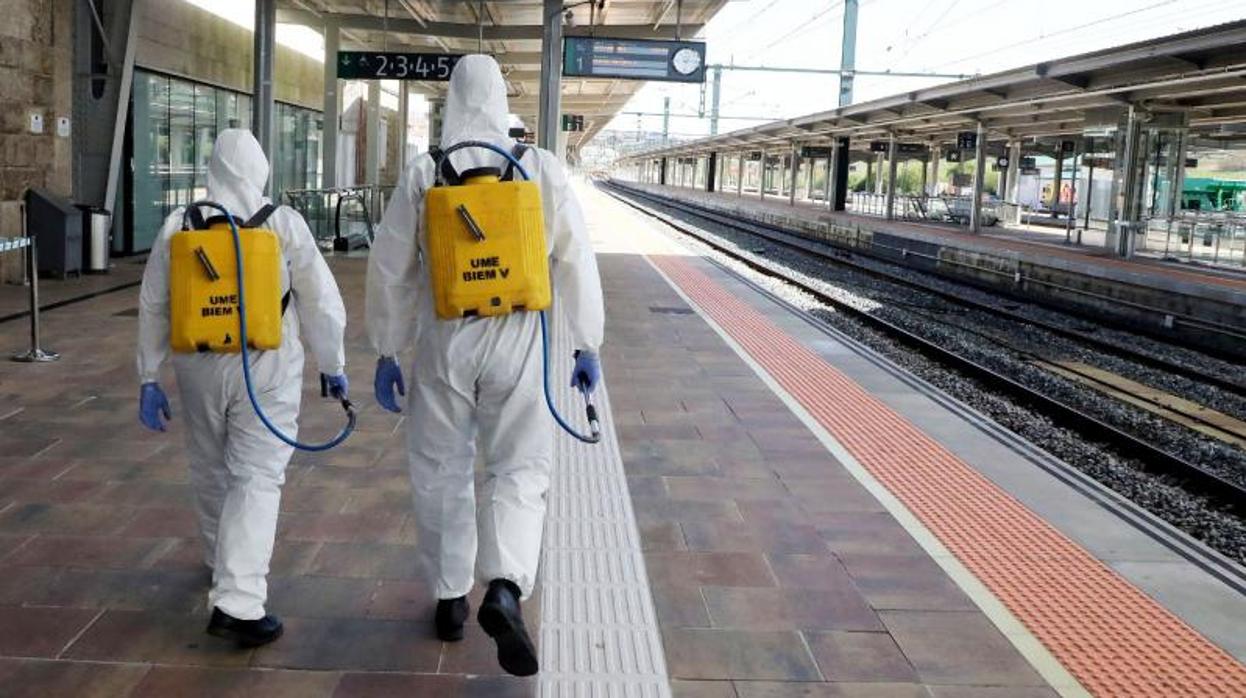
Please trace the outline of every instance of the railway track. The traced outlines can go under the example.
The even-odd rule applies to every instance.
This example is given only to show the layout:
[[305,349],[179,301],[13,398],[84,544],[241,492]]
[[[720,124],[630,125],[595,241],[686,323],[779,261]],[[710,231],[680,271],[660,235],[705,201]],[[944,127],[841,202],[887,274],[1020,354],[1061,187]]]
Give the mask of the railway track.
[[736,220],[726,215],[692,203],[665,199],[634,190],[607,185],[612,192],[622,191],[627,196],[683,211],[713,222],[751,235],[755,235],[775,244],[806,253],[866,275],[935,296],[963,307],[1043,330],[1145,366],[1200,382],[1239,396],[1246,396],[1246,379],[1227,377],[1192,366],[1174,363],[1161,357],[1084,332],[1012,311],[1007,308],[970,299],[907,276],[891,273],[870,264],[857,261],[852,253],[774,226]]
[[[952,369],[1073,430],[1085,437],[1107,445],[1136,462],[1147,471],[1171,478],[1190,491],[1206,497],[1217,505],[1240,515],[1246,515],[1246,488],[1070,405],[1053,398],[901,326],[741,253],[732,247],[682,221],[634,201],[632,197],[688,212],[716,223],[770,239],[774,242],[808,252],[807,244],[795,244],[753,231],[754,226],[730,220],[720,214],[704,214],[691,207],[628,190],[624,194],[607,185],[606,192],[626,205],[656,219],[758,273],[793,286],[809,296],[947,367]],[[959,303],[965,300],[939,289],[928,289],[936,296]],[[1027,318],[1005,311],[1001,312],[990,312],[1027,323]],[[1070,332],[1079,338],[1084,334],[1060,327],[1062,336]],[[910,282],[903,285],[928,290],[925,284]],[[1168,367],[1167,362],[1144,354],[1153,362]],[[1229,380],[1229,389],[1243,391],[1241,386]],[[840,261],[837,255],[817,253],[833,261]],[[975,310],[983,304],[970,301]],[[1094,337],[1096,346],[1105,342]],[[848,262],[854,269],[860,265]],[[892,275],[881,273],[890,280]]]

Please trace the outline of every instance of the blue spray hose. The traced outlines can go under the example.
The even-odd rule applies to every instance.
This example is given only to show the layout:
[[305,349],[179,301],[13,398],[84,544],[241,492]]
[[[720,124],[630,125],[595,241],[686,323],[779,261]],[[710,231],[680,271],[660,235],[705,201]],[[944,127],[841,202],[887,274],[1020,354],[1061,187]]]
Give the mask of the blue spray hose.
[[[240,325],[239,332],[243,373],[248,397],[257,416],[267,429],[281,441],[299,450],[318,452],[332,449],[347,439],[355,429],[357,419],[351,402],[343,397],[340,402],[347,414],[347,424],[335,437],[326,442],[317,444],[304,444],[288,436],[269,420],[259,403],[254,389],[249,362],[243,258],[239,229],[232,214],[218,203],[209,201],[194,202],[186,208],[188,213],[193,207],[206,207],[218,210],[224,214],[230,226],[233,239],[238,282],[238,310]],[[328,392],[322,379],[322,394]]]
[[[592,444],[600,442],[601,436],[600,426],[595,408],[583,387],[578,388],[586,401],[586,416],[590,426],[590,435],[585,435],[579,432],[566,421],[555,406],[551,390],[548,331],[545,311],[540,311],[540,323],[543,357],[543,387],[545,400],[549,411],[557,424],[567,433],[581,442]],[[443,160],[453,151],[468,147],[479,147],[498,153],[508,160],[527,182],[531,179],[528,172],[512,154],[493,144],[485,141],[467,140],[452,145],[442,151],[441,156],[435,163],[435,170],[439,178]]]

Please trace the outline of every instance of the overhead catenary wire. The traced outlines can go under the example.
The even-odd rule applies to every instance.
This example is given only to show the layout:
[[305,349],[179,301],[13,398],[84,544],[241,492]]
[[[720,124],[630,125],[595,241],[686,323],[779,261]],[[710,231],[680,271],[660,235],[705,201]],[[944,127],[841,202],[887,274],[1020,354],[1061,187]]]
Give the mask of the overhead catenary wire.
[[[914,49],[921,43],[932,36],[937,25],[941,24],[943,19],[947,12],[929,25],[924,32],[907,41],[903,53],[892,62],[891,66],[896,65],[907,58]],[[983,14],[987,12],[1010,2],[1010,0],[998,0],[993,3],[979,9],[975,9],[972,13],[964,13],[941,27],[944,31],[959,25],[972,18],[981,19]]]
[[[1204,27],[1239,18],[1231,13],[1216,18],[1215,11],[1227,7],[1223,0],[1208,0],[1199,4],[1178,4],[1156,14],[1135,15],[1112,24],[1109,28],[1095,34],[1094,40],[1100,46],[1105,47],[1146,40],[1153,36],[1153,27],[1165,27],[1164,34],[1177,33],[1199,27]],[[1086,50],[1085,39],[1072,32],[1061,35],[1057,42],[1045,44],[1045,50],[1053,55],[1065,55],[1072,52]],[[1198,21],[1187,26],[1182,25],[1183,20],[1187,21],[1196,16]]]
[[941,68],[997,54],[1003,51],[1009,50],[1028,45],[1054,37],[1084,30],[1117,19],[1134,15],[1177,2],[1177,0],[1161,0],[1140,8],[1136,8],[1086,22],[1082,22],[1051,32],[1045,33],[1020,41],[1010,41],[1002,46],[958,59],[937,64],[934,68]]

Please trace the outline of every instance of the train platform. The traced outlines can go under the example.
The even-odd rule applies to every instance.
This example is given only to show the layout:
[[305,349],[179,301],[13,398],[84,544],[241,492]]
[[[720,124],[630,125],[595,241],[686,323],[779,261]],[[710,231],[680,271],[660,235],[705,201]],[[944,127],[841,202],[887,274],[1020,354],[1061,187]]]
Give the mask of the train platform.
[[[286,619],[288,634],[270,647],[240,652],[203,634],[207,577],[199,561],[176,398],[170,432],[154,436],[137,425],[133,350],[137,289],[116,291],[53,309],[43,317],[46,342],[62,352],[61,362],[42,365],[0,364],[0,694],[22,696],[272,695],[277,696],[624,696],[706,698],[860,697],[1223,696],[1246,695],[1246,573],[1116,497],[854,342],[814,322],[749,282],[680,246],[623,205],[582,187],[606,294],[602,444],[590,447],[559,437],[539,589],[526,609],[540,645],[542,673],[531,680],[500,675],[487,637],[471,626],[463,644],[442,644],[431,637],[429,591],[415,573],[415,545],[400,416],[382,412],[368,395],[374,360],[363,333],[363,257],[331,257],[349,312],[348,370],[361,409],[360,429],[345,446],[325,454],[296,456],[288,471],[271,582],[271,609]],[[309,372],[301,430],[322,435],[336,429],[341,412],[314,395]],[[0,325],[20,350],[21,321]],[[569,352],[555,324],[555,356]],[[556,399],[573,405],[567,388]]]
[[1234,352],[1243,339],[1240,328],[1246,325],[1246,272],[1168,262],[1140,257],[1123,261],[1095,248],[1053,244],[1045,234],[998,234],[988,229],[978,236],[946,225],[884,220],[880,218],[828,211],[825,206],[806,203],[789,204],[786,198],[759,199],[755,193],[716,192],[615,180],[615,184],[648,194],[669,197],[746,221],[782,228],[826,242],[836,247],[1030,298],[1131,324],[1141,330],[1160,334],[1177,332],[1216,351]]

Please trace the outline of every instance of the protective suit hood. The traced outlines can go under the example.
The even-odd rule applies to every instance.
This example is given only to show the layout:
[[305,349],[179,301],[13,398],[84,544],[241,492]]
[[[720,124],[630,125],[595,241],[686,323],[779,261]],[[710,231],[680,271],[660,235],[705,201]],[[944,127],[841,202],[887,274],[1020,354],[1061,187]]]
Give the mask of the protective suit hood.
[[250,131],[242,129],[226,129],[217,136],[208,168],[207,197],[220,203],[237,216],[248,217],[259,209],[264,203],[263,191],[269,175],[269,164],[260,145]]
[[500,145],[509,143],[509,111],[505,82],[498,64],[492,57],[478,54],[464,56],[457,64],[452,73],[447,93],[440,145],[444,148],[465,140],[482,140]]

